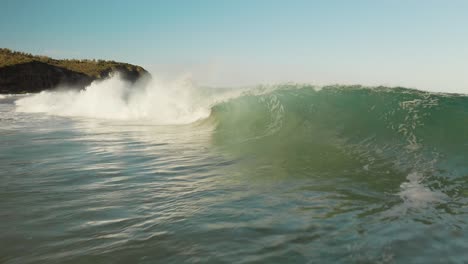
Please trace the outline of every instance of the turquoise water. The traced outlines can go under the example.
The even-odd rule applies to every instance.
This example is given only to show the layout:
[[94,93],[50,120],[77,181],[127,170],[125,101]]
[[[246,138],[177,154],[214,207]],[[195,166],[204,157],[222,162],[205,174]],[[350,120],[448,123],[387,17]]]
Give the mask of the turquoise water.
[[16,95],[0,99],[0,263],[341,263],[464,263],[468,261],[466,225],[468,210],[468,98],[461,95],[435,94],[400,88],[327,87],[320,89],[308,86],[286,86],[262,88],[210,105],[210,114],[197,121],[180,124],[158,124],[136,119],[121,120],[77,115],[58,116],[52,113],[19,111]]

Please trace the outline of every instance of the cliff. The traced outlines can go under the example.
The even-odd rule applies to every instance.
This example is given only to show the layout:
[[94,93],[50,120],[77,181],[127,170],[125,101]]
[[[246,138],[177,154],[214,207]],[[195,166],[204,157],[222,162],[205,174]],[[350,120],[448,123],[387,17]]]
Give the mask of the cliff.
[[36,56],[20,52],[12,51],[8,49],[0,49],[0,94],[12,94],[38,92],[45,90],[52,89],[59,86],[77,89],[82,89],[95,80],[106,78],[113,72],[119,72],[124,79],[133,82],[144,76],[149,74],[145,69],[139,66],[114,61],[94,60],[58,60],[43,56]]

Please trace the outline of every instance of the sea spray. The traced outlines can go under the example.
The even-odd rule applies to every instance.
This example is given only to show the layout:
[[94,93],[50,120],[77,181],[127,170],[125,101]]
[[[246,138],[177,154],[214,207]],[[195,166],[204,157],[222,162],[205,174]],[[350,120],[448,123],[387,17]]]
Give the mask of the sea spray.
[[110,78],[100,81],[95,81],[83,90],[79,91],[63,88],[52,91],[45,91],[16,101],[18,112],[38,112],[61,116],[71,116],[125,120],[141,120],[155,124],[187,124],[209,116],[211,107],[216,103],[236,95],[239,91],[218,88],[216,92],[207,93],[205,89],[194,86],[188,78],[182,78],[169,82],[163,82],[155,78],[134,84],[125,81],[117,74]]

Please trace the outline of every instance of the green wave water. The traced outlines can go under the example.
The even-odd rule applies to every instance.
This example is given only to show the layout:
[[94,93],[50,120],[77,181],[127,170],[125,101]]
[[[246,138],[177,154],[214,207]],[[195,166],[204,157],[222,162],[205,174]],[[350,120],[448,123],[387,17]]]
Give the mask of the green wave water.
[[[228,96],[217,96],[225,92],[204,90],[195,97],[193,91],[170,111],[157,106],[141,110],[126,91],[128,102],[115,95],[106,105],[126,108],[120,113],[107,111],[102,115],[85,105],[59,105],[69,94],[60,94],[57,101],[54,94],[33,95],[19,100],[14,96],[0,99],[0,164],[3,170],[0,174],[0,232],[4,239],[0,241],[0,262],[15,263],[311,263],[463,263],[468,259],[466,222],[468,203],[468,98],[464,95],[432,93],[402,88],[347,86],[316,87],[305,85],[282,85],[232,93]],[[95,92],[78,96],[78,102],[106,100]],[[156,114],[168,113],[168,117],[190,122],[173,122],[161,115],[155,119],[165,124],[149,122],[147,113]],[[55,114],[68,106],[73,109],[64,116]],[[54,105],[50,112],[44,102]],[[190,105],[190,97],[199,100]],[[86,108],[85,115],[75,114]],[[34,103],[33,111],[26,111]]]
[[293,162],[304,162],[312,171],[347,170],[362,166],[369,170],[384,165],[378,162],[390,163],[396,169],[404,171],[420,171],[435,175],[445,175],[453,178],[466,175],[468,165],[465,158],[468,148],[468,100],[467,96],[431,93],[401,88],[375,88],[330,86],[318,90],[311,87],[284,86],[259,95],[246,95],[215,106],[210,117],[216,124],[215,139],[217,143],[227,145],[239,151],[252,152],[256,155]]

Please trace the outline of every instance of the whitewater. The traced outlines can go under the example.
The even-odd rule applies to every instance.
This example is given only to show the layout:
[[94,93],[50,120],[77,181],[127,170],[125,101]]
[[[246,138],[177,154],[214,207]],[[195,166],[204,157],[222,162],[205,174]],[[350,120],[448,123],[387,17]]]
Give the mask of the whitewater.
[[244,88],[221,88],[199,87],[185,77],[170,82],[146,78],[132,85],[116,75],[108,79],[94,82],[83,91],[60,86],[57,90],[25,95],[1,95],[0,100],[0,234],[0,263],[181,263],[208,262],[249,263],[253,262],[284,263],[324,262],[340,263],[462,263],[468,259],[465,228],[468,211],[468,96],[461,94],[436,93],[398,87],[318,86],[306,84],[285,84]]

